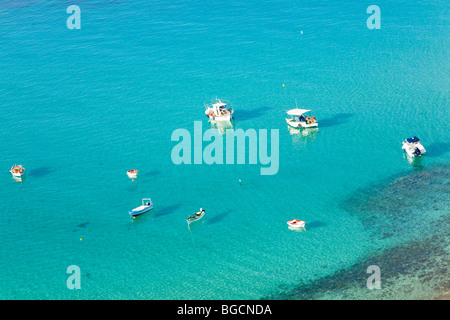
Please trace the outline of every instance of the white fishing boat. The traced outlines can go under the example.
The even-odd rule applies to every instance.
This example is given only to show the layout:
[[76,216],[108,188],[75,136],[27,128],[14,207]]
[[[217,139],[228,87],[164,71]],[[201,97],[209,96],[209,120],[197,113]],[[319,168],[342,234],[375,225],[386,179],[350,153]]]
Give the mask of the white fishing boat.
[[[297,109],[292,109],[288,111],[287,110],[287,114],[291,116],[291,118],[286,118],[286,121],[288,125],[294,128],[307,128],[318,127],[318,123],[316,119],[316,117],[306,116],[303,114],[308,113],[312,111],[307,109],[303,109],[295,108]],[[297,106],[297,101],[296,104]]]
[[150,198],[146,198],[142,199],[142,205],[130,211],[129,212],[130,215],[134,217],[144,213],[152,209],[153,209],[153,204]]
[[402,145],[402,149],[411,157],[419,157],[427,153],[425,149],[421,143],[421,140],[415,136],[414,136],[403,141]]
[[129,178],[137,178],[138,170],[132,169],[130,170],[129,171],[128,169],[127,174]]
[[200,220],[205,214],[205,210],[201,208],[200,207],[200,211],[197,212],[192,215],[187,219],[188,225],[193,222]]
[[16,165],[11,168],[10,172],[14,178],[16,178],[20,179],[25,173],[25,167],[24,169],[22,165]]
[[305,228],[305,221],[304,221],[297,219],[293,219],[287,222],[290,228]]
[[234,118],[232,116],[234,112],[231,108],[227,108],[227,104],[218,99],[216,101],[206,106],[205,114],[210,120],[211,121],[230,121]]

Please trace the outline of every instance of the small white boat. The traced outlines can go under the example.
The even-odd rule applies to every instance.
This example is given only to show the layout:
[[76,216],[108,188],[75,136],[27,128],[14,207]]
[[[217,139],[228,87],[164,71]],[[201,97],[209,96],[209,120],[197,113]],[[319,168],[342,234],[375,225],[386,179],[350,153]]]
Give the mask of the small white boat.
[[304,221],[297,219],[293,219],[289,221],[286,223],[290,226],[288,227],[295,228],[305,228],[305,221]]
[[200,207],[200,211],[197,212],[192,215],[187,219],[188,225],[193,222],[200,220],[205,214],[205,210],[201,208]]
[[152,209],[153,208],[153,204],[150,198],[146,198],[142,199],[142,205],[128,212],[132,216],[136,216],[144,213]]
[[286,112],[289,115],[293,117],[289,119],[287,118],[286,117],[286,121],[288,125],[294,128],[307,128],[318,127],[318,123],[315,117],[308,116],[304,116],[305,113],[307,113],[311,112],[311,110],[305,109],[301,109],[295,108],[297,109],[292,109]]
[[421,140],[415,136],[414,136],[403,141],[402,145],[402,149],[411,157],[419,157],[425,154],[426,154],[426,150],[420,142]]
[[127,173],[128,177],[131,178],[137,178],[138,170],[132,169],[133,170],[128,170]]
[[18,178],[20,179],[25,173],[25,167],[24,169],[22,165],[16,165],[11,168],[10,172],[13,176],[14,178]]
[[221,100],[217,99],[215,102],[208,105],[206,105],[206,109],[205,113],[208,118],[212,121],[231,121],[233,118],[232,114],[235,112],[230,108],[227,108],[227,104],[222,102]]

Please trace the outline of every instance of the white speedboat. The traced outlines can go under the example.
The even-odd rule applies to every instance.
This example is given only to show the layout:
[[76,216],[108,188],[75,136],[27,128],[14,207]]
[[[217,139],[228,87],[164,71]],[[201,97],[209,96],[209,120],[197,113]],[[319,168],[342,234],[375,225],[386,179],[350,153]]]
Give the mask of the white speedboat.
[[305,221],[304,221],[297,219],[293,219],[289,221],[286,223],[290,226],[288,227],[295,228],[303,228],[304,230],[305,226]]
[[134,179],[132,178],[137,178],[138,170],[132,169],[133,170],[128,170],[127,173],[128,177]]
[[231,108],[227,108],[227,104],[222,102],[221,100],[217,99],[215,102],[208,105],[206,105],[206,109],[205,113],[208,118],[212,121],[230,121],[234,118],[232,116],[234,112]]
[[20,179],[25,173],[25,167],[24,169],[22,165],[15,165],[17,166],[13,166],[10,171],[14,178],[16,178]]
[[421,156],[425,154],[426,154],[426,150],[420,142],[421,140],[415,136],[414,136],[403,141],[402,146],[402,148],[409,156],[414,157]]
[[318,127],[318,123],[315,117],[307,116],[303,114],[311,112],[311,110],[305,109],[301,109],[295,108],[297,109],[292,109],[286,112],[289,115],[293,117],[289,119],[287,118],[286,117],[286,121],[288,125],[294,128],[307,128]]
[[130,211],[129,212],[130,215],[134,217],[135,216],[142,214],[152,209],[153,208],[153,204],[150,198],[145,198],[143,199],[142,200],[142,205]]

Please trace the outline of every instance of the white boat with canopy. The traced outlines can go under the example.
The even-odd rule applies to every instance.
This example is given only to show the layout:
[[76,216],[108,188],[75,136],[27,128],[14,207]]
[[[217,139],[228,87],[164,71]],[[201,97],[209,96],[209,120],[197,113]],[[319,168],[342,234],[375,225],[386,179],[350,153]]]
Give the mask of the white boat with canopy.
[[233,118],[232,114],[235,112],[230,108],[228,108],[227,104],[218,99],[215,102],[208,105],[206,105],[206,109],[205,113],[208,118],[212,121],[231,121]]
[[305,128],[318,127],[318,123],[315,117],[305,116],[303,115],[306,113],[311,112],[311,110],[303,109],[292,109],[287,112],[287,114],[292,116],[292,118],[290,119],[286,118],[286,121],[289,126],[296,128]]
[[296,103],[297,108],[287,111],[288,115],[292,116],[290,119],[286,118],[286,121],[289,126],[296,128],[305,128],[318,127],[318,123],[316,119],[316,117],[306,116],[303,114],[308,113],[312,111],[308,109],[299,109],[297,105],[297,100]]

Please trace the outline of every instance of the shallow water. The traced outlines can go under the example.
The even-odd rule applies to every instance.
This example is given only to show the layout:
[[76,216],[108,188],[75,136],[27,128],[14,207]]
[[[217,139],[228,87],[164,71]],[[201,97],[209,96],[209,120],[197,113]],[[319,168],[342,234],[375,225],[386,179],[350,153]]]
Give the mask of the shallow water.
[[[298,286],[311,285],[307,298],[321,296],[329,278],[363,264],[371,257],[384,257],[381,252],[403,252],[411,242],[435,247],[426,259],[441,257],[441,229],[448,214],[449,108],[448,1],[378,2],[382,12],[382,29],[370,31],[366,26],[366,6],[349,1],[233,1],[229,2],[171,1],[78,1],[82,12],[82,30],[67,30],[66,1],[6,1],[0,8],[0,97],[0,165],[4,169],[0,183],[0,299],[259,299],[263,297],[300,298]],[[176,165],[171,161],[172,131],[183,127],[193,133],[194,121],[202,121],[203,132],[210,127],[204,114],[203,103],[217,97],[230,101],[235,110],[234,129],[279,129],[279,172],[273,176],[260,176],[261,165]],[[295,106],[295,98],[300,106],[310,107],[319,121],[319,130],[294,130],[287,127],[284,113]],[[429,154],[410,162],[402,153],[401,142],[414,134],[421,138]],[[69,265],[79,265],[82,276],[81,290],[69,290],[66,285]],[[131,220],[127,212],[141,203],[141,198],[151,197],[156,208],[142,216]],[[24,165],[28,173],[22,182],[15,182],[8,171],[15,163]],[[185,219],[200,207],[206,208],[205,218],[188,228]],[[290,231],[285,222],[293,218],[307,221],[307,231]],[[355,288],[351,279],[343,283],[329,282],[329,288]],[[139,177],[133,181],[125,176],[128,169],[139,169]],[[421,294],[440,286],[415,284]],[[343,298],[334,289],[325,298]],[[421,189],[420,196],[412,198],[412,189]],[[364,272],[360,285],[364,287],[367,276]]]
[[[389,300],[412,299],[434,299],[450,290],[450,284],[448,280],[448,267],[450,254],[449,237],[450,171],[448,165],[428,168],[419,171],[388,178],[384,182],[358,190],[342,202],[342,208],[359,217],[364,227],[371,235],[372,241],[378,243],[381,249],[362,258],[356,263],[333,274],[308,283],[300,283],[289,291],[264,297],[266,299],[385,299]],[[379,266],[381,273],[381,290],[368,290],[364,283],[368,277],[367,268],[372,265]]]

